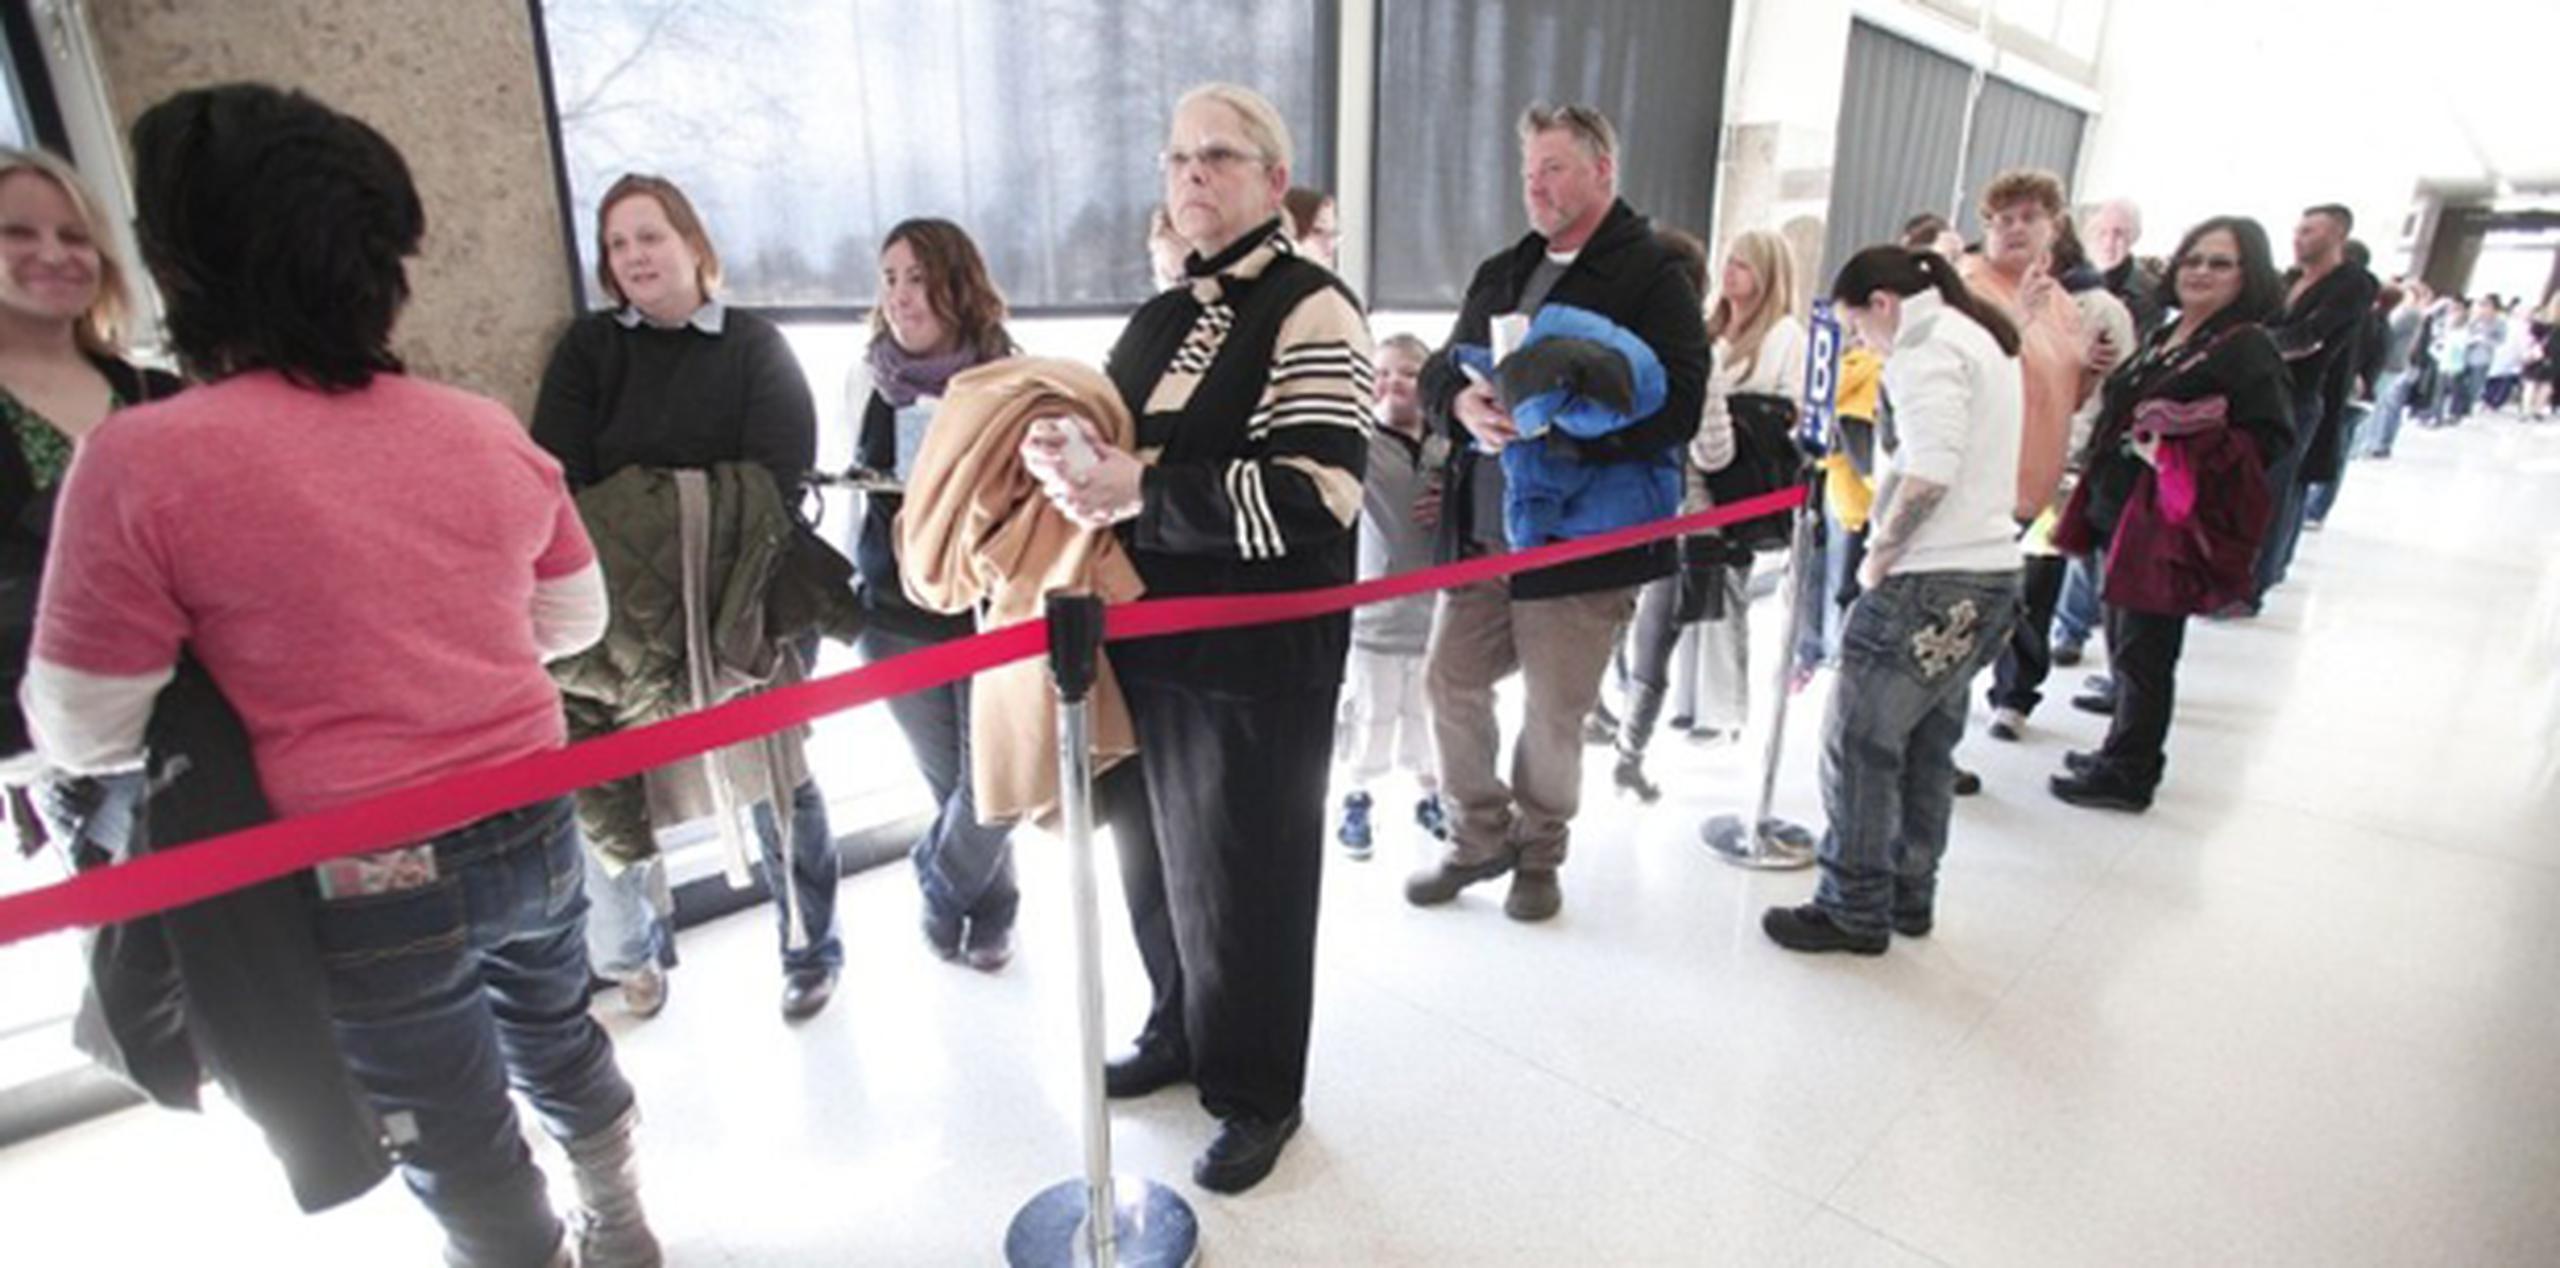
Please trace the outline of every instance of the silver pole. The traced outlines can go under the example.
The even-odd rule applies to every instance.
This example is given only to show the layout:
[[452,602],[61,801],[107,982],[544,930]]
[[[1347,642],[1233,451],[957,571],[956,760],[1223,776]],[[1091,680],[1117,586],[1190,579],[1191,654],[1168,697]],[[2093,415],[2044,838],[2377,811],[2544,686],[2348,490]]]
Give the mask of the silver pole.
[[1789,701],[1789,681],[1802,621],[1800,597],[1804,569],[1815,565],[1811,557],[1815,510],[1810,498],[1793,512],[1787,570],[1779,591],[1786,608],[1783,637],[1771,676],[1773,700],[1766,734],[1756,812],[1748,821],[1733,815],[1716,815],[1700,828],[1701,840],[1719,859],[1752,870],[1796,870],[1813,864],[1813,835],[1802,826],[1776,819],[1772,813]]
[[1084,1168],[1082,1178],[1058,1182],[1033,1197],[1016,1215],[1006,1235],[1006,1261],[1015,1268],[1181,1268],[1197,1258],[1197,1216],[1182,1198],[1163,1185],[1141,1178],[1113,1177],[1102,1029],[1105,1021],[1098,902],[1093,859],[1093,781],[1089,692],[1098,679],[1104,606],[1090,595],[1049,595],[1050,660],[1059,698],[1059,783],[1061,820],[1071,860],[1070,886],[1077,941],[1079,1043]]

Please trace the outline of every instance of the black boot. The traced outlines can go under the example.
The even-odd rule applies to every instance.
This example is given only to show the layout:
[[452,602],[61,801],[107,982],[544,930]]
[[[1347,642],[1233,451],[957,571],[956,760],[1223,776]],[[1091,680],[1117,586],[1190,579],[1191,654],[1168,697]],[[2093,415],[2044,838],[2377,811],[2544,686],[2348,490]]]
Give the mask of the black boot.
[[1665,704],[1665,691],[1661,687],[1635,682],[1630,684],[1625,717],[1621,720],[1617,742],[1618,759],[1613,774],[1615,785],[1622,792],[1632,794],[1646,805],[1660,800],[1661,788],[1646,776],[1643,766],[1644,756]]

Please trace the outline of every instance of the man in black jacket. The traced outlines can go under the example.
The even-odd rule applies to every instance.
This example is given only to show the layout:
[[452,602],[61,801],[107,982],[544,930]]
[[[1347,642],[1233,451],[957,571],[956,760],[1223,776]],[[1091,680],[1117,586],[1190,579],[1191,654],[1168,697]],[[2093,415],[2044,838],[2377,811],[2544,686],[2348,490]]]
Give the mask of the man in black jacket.
[[[1640,586],[1675,567],[1674,547],[1667,542],[1449,591],[1438,606],[1425,672],[1445,798],[1451,805],[1449,846],[1439,863],[1409,878],[1406,896],[1417,905],[1444,904],[1472,883],[1515,872],[1504,910],[1516,920],[1544,920],[1561,906],[1557,880],[1581,789],[1581,724],[1598,697],[1603,672]],[[1643,218],[1617,198],[1616,135],[1605,117],[1589,107],[1540,105],[1521,116],[1524,200],[1534,231],[1478,268],[1448,343],[1425,367],[1420,390],[1426,413],[1454,439],[1438,552],[1444,561],[1505,550],[1501,451],[1518,433],[1492,390],[1463,376],[1449,350],[1460,344],[1492,345],[1497,318],[1525,319],[1549,300],[1588,309],[1622,326],[1650,346],[1666,370],[1669,392],[1662,408],[1620,432],[1577,443],[1583,463],[1652,463],[1684,446],[1699,427],[1709,363],[1701,300]],[[1493,708],[1495,683],[1515,672],[1525,680],[1526,714],[1507,785],[1495,769],[1501,739]]]
[[2341,447],[2335,438],[2345,405],[2343,383],[2332,385],[2332,373],[2350,370],[2365,316],[2370,310],[2380,286],[2372,274],[2347,259],[2346,248],[2353,223],[2352,212],[2340,205],[2325,204],[2305,210],[2294,234],[2296,267],[2287,274],[2287,308],[2269,328],[2287,362],[2296,424],[2296,441],[2288,454],[2268,455],[2268,471],[2277,509],[2258,558],[2258,598],[2236,615],[2255,615],[2269,591],[2284,580],[2304,523],[2308,485],[2335,479]]

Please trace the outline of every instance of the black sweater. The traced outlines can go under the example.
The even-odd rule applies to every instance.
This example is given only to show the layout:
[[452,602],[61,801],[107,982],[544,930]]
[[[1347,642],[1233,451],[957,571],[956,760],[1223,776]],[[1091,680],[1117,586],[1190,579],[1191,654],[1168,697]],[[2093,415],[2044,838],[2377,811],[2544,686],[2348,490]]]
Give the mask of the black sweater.
[[592,313],[575,321],[559,341],[543,380],[532,424],[533,439],[562,462],[571,488],[584,488],[628,466],[703,468],[729,461],[755,461],[772,470],[787,504],[815,460],[816,428],[813,399],[796,360],[777,326],[751,313],[730,309],[721,334],[714,336],[693,328],[624,327],[612,312]]
[[[1700,427],[1710,361],[1701,300],[1645,219],[1619,200],[1543,301],[1584,307],[1621,325],[1653,349],[1666,371],[1669,392],[1661,409],[1620,432],[1577,442],[1584,462],[1644,462],[1687,443]],[[1499,466],[1476,451],[1473,438],[1455,418],[1452,403],[1468,383],[1448,351],[1458,344],[1489,345],[1491,317],[1517,310],[1522,290],[1547,251],[1546,238],[1534,232],[1480,266],[1446,346],[1427,363],[1419,384],[1425,412],[1448,432],[1453,441],[1438,553],[1444,563],[1471,552],[1479,535],[1471,521],[1474,479],[1479,469]],[[1674,543],[1666,542],[1515,576],[1510,588],[1517,599],[1556,597],[1638,584],[1671,573],[1676,561]]]

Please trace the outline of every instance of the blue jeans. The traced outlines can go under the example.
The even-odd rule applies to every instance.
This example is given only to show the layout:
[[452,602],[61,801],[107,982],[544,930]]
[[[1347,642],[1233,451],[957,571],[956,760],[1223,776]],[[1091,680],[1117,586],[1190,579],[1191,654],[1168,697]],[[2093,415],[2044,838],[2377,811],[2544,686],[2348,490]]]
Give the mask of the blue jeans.
[[[781,846],[770,806],[759,801],[751,815],[768,884],[772,888],[784,972],[789,973],[841,967],[844,956],[834,917],[840,870],[823,797],[813,779],[800,784],[792,793],[791,880],[810,934],[804,947],[792,948],[791,910],[774,878],[782,874]],[[591,864],[591,896],[596,904],[595,935],[590,940],[595,972],[610,978],[625,978],[651,960],[670,967],[675,963],[672,926],[673,911],[662,856],[626,866],[618,876],[607,875],[599,864]]]
[[397,1143],[405,1181],[446,1229],[452,1258],[474,1263],[543,1264],[563,1231],[519,1129],[508,1089],[522,1093],[548,1133],[564,1142],[602,1132],[634,1106],[634,1093],[617,1068],[609,1038],[589,1016],[582,847],[570,800],[561,797],[483,820],[433,841],[438,876],[419,888],[322,902],[316,925],[338,1035],[348,1066]]
[[2102,620],[2101,590],[2103,581],[2102,560],[2098,554],[2072,557],[2066,569],[2063,590],[2056,609],[2053,641],[2074,646],[2083,646]]
[[2368,456],[2388,456],[2393,450],[2406,408],[2406,388],[2411,372],[2404,370],[2384,373],[2373,388],[2373,416],[2370,421],[2363,452]]
[[1822,875],[1814,900],[1839,927],[1858,933],[1884,933],[1894,911],[1930,911],[1953,806],[1954,750],[1965,730],[1967,685],[2001,651],[2021,608],[2019,571],[1897,574],[1863,595],[1852,609],[1843,641],[1841,665],[1825,721],[1821,782],[1828,825],[1817,852]]
[[[1008,825],[981,824],[974,811],[969,744],[969,683],[964,681],[891,698],[886,704],[905,737],[937,806],[935,819],[910,852],[926,906],[938,918],[955,922],[965,917],[988,932],[1011,929],[1019,905]],[[859,646],[866,662],[879,662],[932,644],[874,627],[863,632]]]

